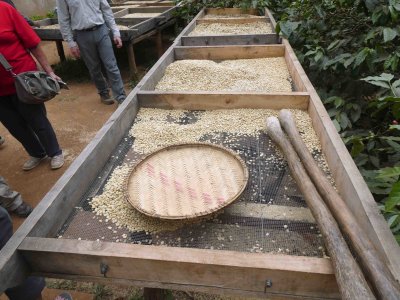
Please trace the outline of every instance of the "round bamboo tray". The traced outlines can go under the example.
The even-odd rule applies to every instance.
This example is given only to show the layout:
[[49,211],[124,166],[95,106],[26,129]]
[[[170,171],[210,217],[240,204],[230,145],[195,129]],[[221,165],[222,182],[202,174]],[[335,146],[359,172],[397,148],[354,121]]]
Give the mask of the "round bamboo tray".
[[238,155],[230,150],[216,145],[201,143],[183,144],[170,146],[159,150],[149,155],[134,167],[127,178],[125,188],[125,197],[134,208],[146,215],[164,219],[187,219],[200,217],[215,212],[228,205],[238,198],[245,188],[248,180],[248,171],[246,165]]

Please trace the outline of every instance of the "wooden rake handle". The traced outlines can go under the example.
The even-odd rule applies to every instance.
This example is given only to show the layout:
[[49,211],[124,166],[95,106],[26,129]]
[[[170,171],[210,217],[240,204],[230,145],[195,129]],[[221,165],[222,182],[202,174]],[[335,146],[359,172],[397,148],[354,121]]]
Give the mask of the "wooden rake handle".
[[284,134],[276,117],[268,117],[266,123],[266,130],[269,136],[279,147],[282,151],[288,163],[291,173],[304,197],[320,229],[322,234],[334,267],[336,278],[342,298],[350,300],[359,299],[375,299],[375,298],[366,281],[359,267],[352,256],[348,247],[340,231],[336,222],[321,198],[312,182],[308,176],[300,160],[293,147]]
[[287,134],[290,141],[301,160],[308,174],[314,183],[319,193],[339,225],[342,232],[348,239],[352,248],[359,258],[359,261],[366,277],[370,282],[375,292],[379,299],[400,299],[400,288],[382,257],[370,240],[365,232],[358,223],[348,206],[342,198],[332,186],[325,174],[318,166],[303,141],[298,131],[291,112],[285,109],[280,111],[279,116],[280,123]]

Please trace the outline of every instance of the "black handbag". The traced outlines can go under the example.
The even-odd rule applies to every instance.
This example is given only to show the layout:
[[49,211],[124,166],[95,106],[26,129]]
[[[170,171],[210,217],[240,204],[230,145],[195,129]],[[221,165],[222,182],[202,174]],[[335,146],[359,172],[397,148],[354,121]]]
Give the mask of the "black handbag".
[[54,98],[58,94],[60,90],[60,86],[59,82],[55,80],[50,76],[46,73],[41,71],[33,71],[23,72],[17,75],[12,71],[12,67],[0,52],[0,62],[7,71],[11,73],[14,78],[15,86],[18,98],[22,102],[28,104],[40,104],[50,100]]

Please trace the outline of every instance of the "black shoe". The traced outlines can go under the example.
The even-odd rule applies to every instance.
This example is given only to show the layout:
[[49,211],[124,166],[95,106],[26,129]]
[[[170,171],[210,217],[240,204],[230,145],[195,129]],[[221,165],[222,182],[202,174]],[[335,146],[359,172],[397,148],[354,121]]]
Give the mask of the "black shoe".
[[114,103],[114,99],[108,94],[100,94],[100,99],[103,104],[110,105]]
[[117,101],[117,102],[119,105],[123,103],[126,98],[126,96],[122,96],[118,98]]
[[17,216],[20,217],[24,218],[28,217],[33,210],[33,208],[28,204],[24,202],[14,210],[10,213],[12,213]]

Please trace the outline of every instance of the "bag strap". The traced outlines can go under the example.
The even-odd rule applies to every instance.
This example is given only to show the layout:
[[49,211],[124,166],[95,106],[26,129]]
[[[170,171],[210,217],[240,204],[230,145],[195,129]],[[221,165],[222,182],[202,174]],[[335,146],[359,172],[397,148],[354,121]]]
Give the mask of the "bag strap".
[[0,61],[1,65],[5,68],[5,70],[9,72],[15,77],[17,75],[12,71],[12,67],[2,54],[0,52]]

